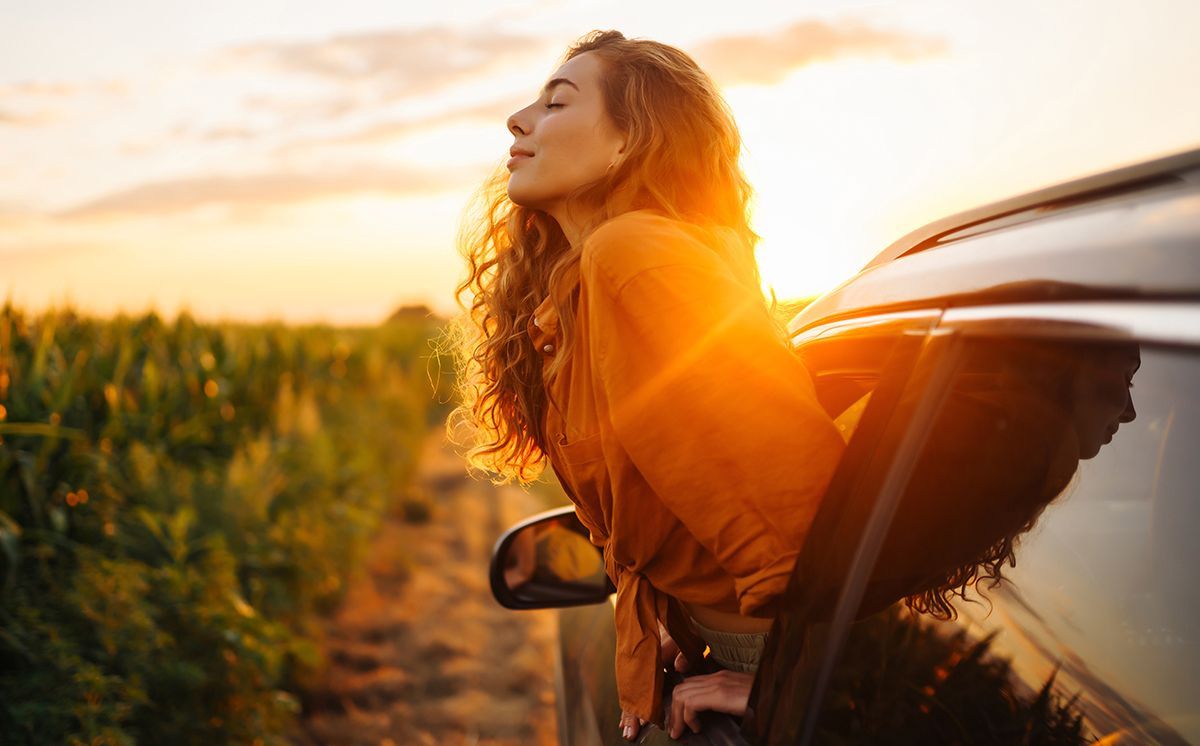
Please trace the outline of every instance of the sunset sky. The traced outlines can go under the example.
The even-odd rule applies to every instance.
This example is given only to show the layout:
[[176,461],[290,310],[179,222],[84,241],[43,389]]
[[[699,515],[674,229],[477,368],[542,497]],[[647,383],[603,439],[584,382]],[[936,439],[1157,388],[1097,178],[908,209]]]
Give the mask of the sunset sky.
[[465,272],[453,242],[463,207],[482,178],[507,158],[506,115],[532,100],[572,40],[594,28],[612,28],[683,47],[717,80],[736,114],[745,142],[744,167],[757,192],[753,219],[764,280],[783,298],[828,290],[905,232],[953,212],[1100,170],[1199,146],[1200,2],[1124,2],[742,2],[706,5],[644,2],[340,2],[113,0],[101,3],[0,1],[0,293],[31,310],[65,303],[99,314],[155,308],[170,316],[185,307],[199,317],[373,323],[403,303],[426,303],[442,313],[454,313],[453,288]]

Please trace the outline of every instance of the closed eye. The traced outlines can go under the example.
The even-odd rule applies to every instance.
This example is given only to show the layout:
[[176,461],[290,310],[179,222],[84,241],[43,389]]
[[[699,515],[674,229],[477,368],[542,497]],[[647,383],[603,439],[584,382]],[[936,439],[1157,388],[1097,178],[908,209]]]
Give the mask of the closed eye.
[[549,103],[544,106],[548,109],[565,106],[563,105],[565,104],[560,103]]

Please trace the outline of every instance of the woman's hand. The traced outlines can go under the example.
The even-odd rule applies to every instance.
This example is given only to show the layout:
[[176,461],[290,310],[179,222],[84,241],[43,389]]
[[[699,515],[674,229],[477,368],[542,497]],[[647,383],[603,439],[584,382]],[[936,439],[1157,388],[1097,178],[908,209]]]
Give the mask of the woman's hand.
[[[661,652],[660,661],[663,666],[673,667],[675,671],[684,672],[690,668],[690,663],[680,650],[678,645],[659,620],[658,625],[659,629]],[[645,720],[622,711],[619,725],[625,738],[630,741],[638,736],[641,726],[645,725]]]
[[684,672],[690,669],[690,663],[681,651],[679,646],[669,634],[660,620],[658,624],[659,629],[661,653],[660,658],[662,665],[680,672]]
[[634,740],[638,736],[641,726],[645,724],[645,720],[634,716],[628,713],[623,710],[620,719],[620,726],[623,736],[628,740]]
[[678,739],[682,734],[685,725],[695,732],[700,732],[699,711],[714,710],[741,717],[745,713],[754,677],[753,673],[722,670],[715,673],[690,677],[673,688],[670,708],[666,715],[665,722],[667,733],[672,739]]

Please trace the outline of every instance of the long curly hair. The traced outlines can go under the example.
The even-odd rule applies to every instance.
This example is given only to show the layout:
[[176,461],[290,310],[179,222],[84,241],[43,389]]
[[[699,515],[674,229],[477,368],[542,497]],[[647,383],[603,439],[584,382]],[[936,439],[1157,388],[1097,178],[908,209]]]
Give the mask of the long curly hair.
[[1139,353],[1136,344],[1111,342],[1069,346],[1037,340],[990,340],[971,349],[911,477],[885,550],[884,564],[916,564],[911,558],[921,557],[927,573],[918,585],[920,589],[904,598],[908,608],[945,620],[957,617],[954,599],[968,600],[967,590],[984,584],[993,590],[1006,581],[1004,567],[1015,567],[1019,539],[1030,531],[1048,506],[1070,491],[1081,456],[1075,425],[1076,408],[1070,392],[1073,382]]
[[[464,454],[469,466],[493,473],[492,483],[533,482],[545,468],[547,395],[543,381],[554,379],[574,351],[577,295],[570,280],[577,276],[581,246],[571,246],[555,220],[543,211],[514,204],[507,196],[507,170],[500,164],[467,205],[457,241],[470,270],[455,292],[463,313],[451,321],[449,336],[457,374],[456,386],[459,402],[446,421],[452,443],[469,446]],[[567,195],[567,206],[582,205],[592,220],[582,228],[584,235],[608,219],[632,210],[652,209],[676,220],[731,229],[741,238],[736,256],[725,256],[736,276],[762,298],[761,280],[754,252],[759,238],[748,225],[748,205],[752,191],[739,165],[741,138],[731,112],[709,76],[683,51],[655,41],[629,38],[613,30],[590,32],[570,47],[562,61],[593,51],[603,64],[602,95],[607,114],[626,137],[626,155],[607,174]],[[546,370],[526,331],[534,309],[549,295],[559,318],[560,350]],[[782,340],[787,336],[773,290],[768,309]]]

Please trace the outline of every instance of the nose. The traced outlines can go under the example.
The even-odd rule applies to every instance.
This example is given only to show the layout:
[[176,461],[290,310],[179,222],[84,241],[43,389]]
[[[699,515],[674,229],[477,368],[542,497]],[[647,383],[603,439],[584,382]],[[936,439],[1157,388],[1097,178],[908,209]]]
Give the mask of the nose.
[[518,117],[525,110],[521,110],[510,115],[506,121],[506,125],[509,132],[515,136],[528,134],[527,129],[521,123]]

